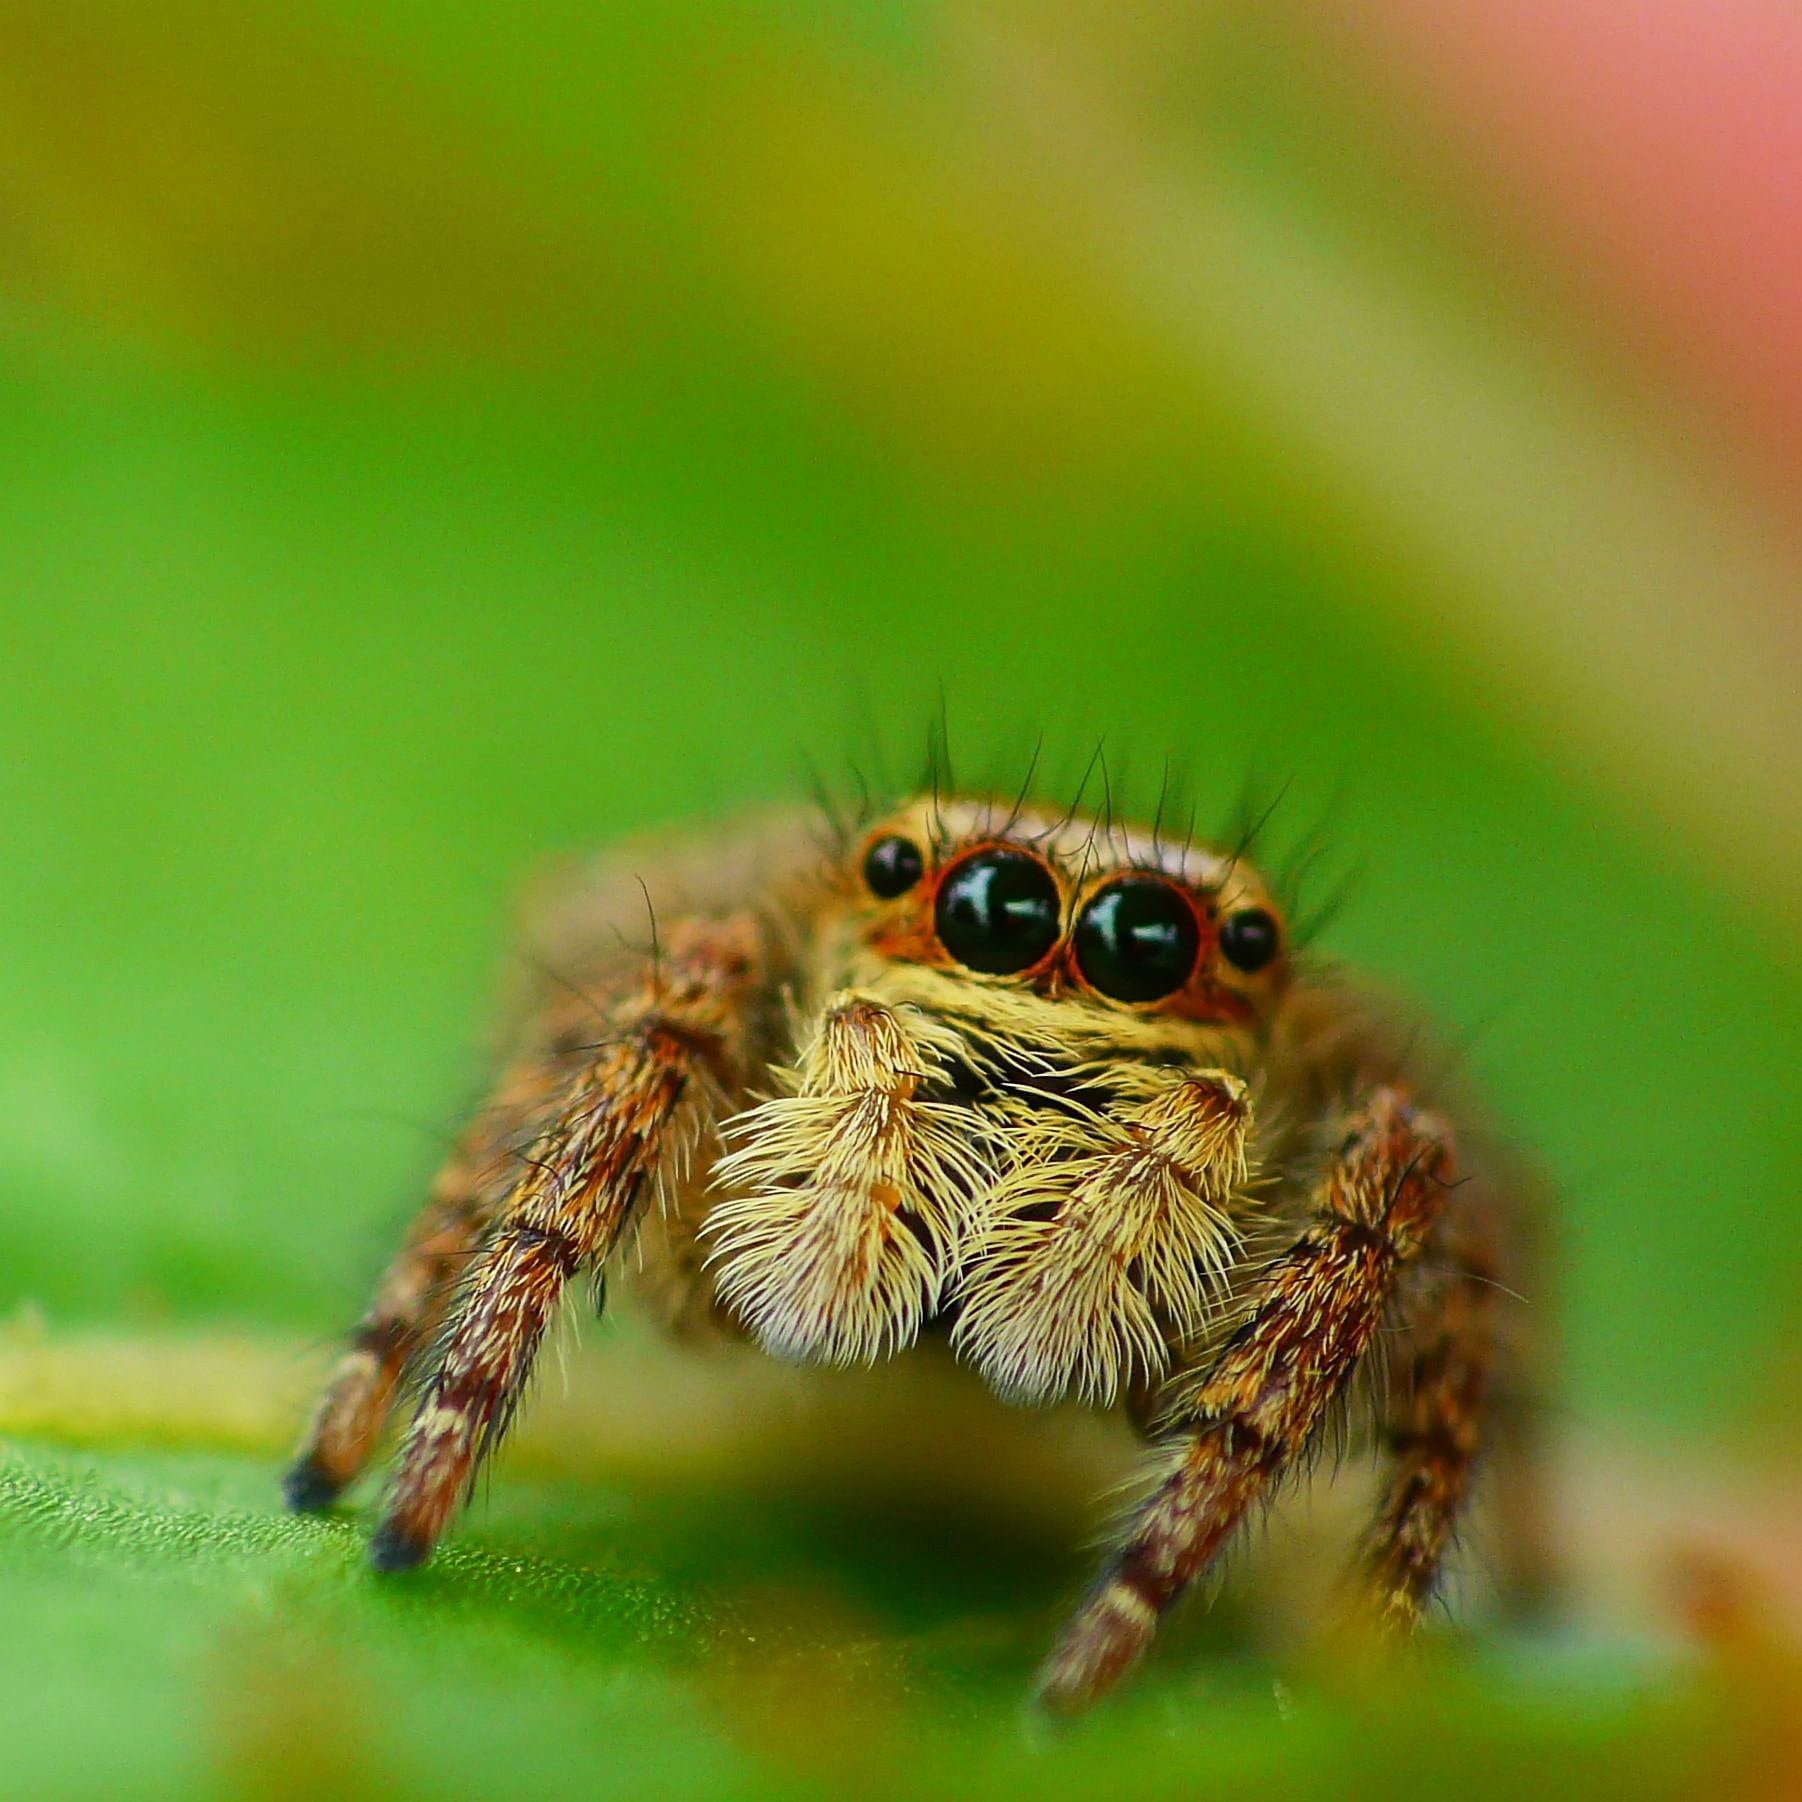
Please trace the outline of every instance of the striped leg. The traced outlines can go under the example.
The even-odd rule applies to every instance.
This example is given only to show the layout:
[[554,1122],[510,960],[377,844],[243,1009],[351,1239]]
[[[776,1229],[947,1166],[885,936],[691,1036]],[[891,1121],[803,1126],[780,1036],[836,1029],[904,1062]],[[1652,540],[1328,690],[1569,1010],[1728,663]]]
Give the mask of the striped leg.
[[1451,1163],[1448,1134],[1438,1119],[1414,1110],[1400,1091],[1382,1088],[1358,1110],[1314,1194],[1314,1221],[1269,1270],[1248,1319],[1184,1398],[1180,1417],[1190,1423],[1179,1443],[1175,1463],[1136,1516],[1126,1542],[1065,1629],[1039,1677],[1040,1699],[1058,1712],[1076,1712],[1100,1697],[1139,1659],[1164,1612],[1208,1566],[1229,1536],[1300,1454],[1370,1348],[1404,1267],[1417,1255],[1442,1206]]
[[545,1331],[568,1282],[582,1265],[604,1258],[627,1228],[638,1195],[707,1124],[711,1094],[742,1085],[747,1005],[760,989],[758,936],[750,920],[680,922],[670,933],[655,972],[642,972],[608,1012],[610,1032],[567,1082],[450,1303],[441,1347],[402,1446],[387,1509],[370,1545],[377,1569],[404,1569],[426,1559],[518,1405]]
[[489,1102],[459,1137],[451,1156],[434,1180],[430,1197],[384,1275],[331,1379],[283,1482],[285,1500],[298,1512],[329,1507],[366,1466],[386,1422],[408,1368],[430,1342],[448,1307],[455,1279],[505,1199],[520,1151],[528,1146],[571,1069],[569,1046],[586,1036],[565,997],[546,1011],[540,1047],[514,1065]]
[[356,1328],[282,1483],[289,1508],[305,1513],[330,1507],[366,1465],[392,1408],[404,1371],[441,1319],[454,1266],[471,1251],[481,1227],[483,1198],[479,1187],[451,1180],[448,1171],[435,1182],[432,1197],[411,1228],[404,1245],[383,1276],[371,1304]]
[[1382,1429],[1391,1472],[1368,1551],[1366,1573],[1372,1605],[1384,1630],[1402,1634],[1412,1631],[1434,1587],[1466,1496],[1484,1426],[1495,1355],[1498,1299],[1494,1257],[1473,1223],[1459,1222],[1466,1229],[1444,1247],[1455,1265],[1426,1314],[1409,1333],[1410,1354],[1392,1374],[1391,1397]]

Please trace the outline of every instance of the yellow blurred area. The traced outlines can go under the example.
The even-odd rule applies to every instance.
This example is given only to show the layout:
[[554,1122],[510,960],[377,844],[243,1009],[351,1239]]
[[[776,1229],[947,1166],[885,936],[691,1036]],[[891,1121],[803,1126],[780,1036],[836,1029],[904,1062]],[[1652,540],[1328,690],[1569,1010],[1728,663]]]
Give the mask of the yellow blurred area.
[[[775,9],[633,18],[562,104],[593,107],[588,138],[540,125],[512,92],[391,55],[405,22],[186,4],[157,9],[6,0],[0,15],[0,264],[12,308],[86,318],[170,356],[365,370],[430,383],[458,367],[613,377],[654,364],[678,373],[696,338],[779,359],[802,389],[851,414],[931,484],[1112,517],[1190,482],[1339,522],[1388,566],[1390,603],[1417,656],[1533,740],[1580,736],[1602,777],[1723,861],[1727,881],[1802,899],[1793,675],[1799,644],[1795,521],[1736,483],[1733,448],[1659,389],[1653,372],[1584,367],[1596,322],[1556,318],[1556,281],[1528,208],[1465,192],[1461,225],[1439,179],[1384,197],[1367,191],[1383,174],[1423,177],[1435,128],[1412,88],[1326,8],[941,5],[913,16],[901,52]],[[1263,101],[1277,119],[1261,144],[1240,117]]]

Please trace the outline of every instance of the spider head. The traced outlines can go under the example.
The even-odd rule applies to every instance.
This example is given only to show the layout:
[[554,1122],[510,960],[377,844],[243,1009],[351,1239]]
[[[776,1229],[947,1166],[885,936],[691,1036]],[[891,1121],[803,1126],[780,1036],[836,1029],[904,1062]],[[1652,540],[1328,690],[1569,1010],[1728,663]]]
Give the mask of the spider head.
[[1283,923],[1264,883],[1246,861],[1140,829],[962,798],[913,801],[873,828],[854,847],[843,878],[851,899],[857,978],[940,1011],[998,1014],[1033,1022],[1055,1039],[1084,1023],[1083,1036],[1142,1037],[1144,1028],[1251,1027],[1273,1007],[1288,978],[1288,958]]

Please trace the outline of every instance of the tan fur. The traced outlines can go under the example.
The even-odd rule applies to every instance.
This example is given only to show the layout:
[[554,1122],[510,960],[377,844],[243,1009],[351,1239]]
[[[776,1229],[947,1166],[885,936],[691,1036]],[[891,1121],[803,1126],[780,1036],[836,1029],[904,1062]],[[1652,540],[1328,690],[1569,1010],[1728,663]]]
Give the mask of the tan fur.
[[866,995],[846,990],[832,1001],[794,1069],[775,1072],[791,1093],[767,1101],[727,1123],[722,1135],[732,1149],[714,1166],[714,1186],[731,1197],[714,1208],[704,1230],[717,1240],[718,1292],[773,1354],[834,1364],[869,1363],[910,1345],[962,1259],[974,1198],[989,1188],[992,1167],[982,1132],[971,1133],[966,1111],[921,1097],[957,1044],[952,1032],[915,1010],[894,1010]]
[[1199,1333],[1227,1293],[1227,1274],[1240,1238],[1230,1212],[1245,1182],[1250,1106],[1245,1084],[1225,1072],[1143,1072],[1139,1078],[1148,1095],[1108,1115],[1091,1110],[1045,1117],[1017,1107],[1008,1125],[1009,1169],[982,1202],[983,1223],[971,1246],[954,1344],[1007,1400],[1047,1403],[1068,1394],[1100,1404],[1112,1403],[1129,1380],[1164,1375],[1173,1343]]

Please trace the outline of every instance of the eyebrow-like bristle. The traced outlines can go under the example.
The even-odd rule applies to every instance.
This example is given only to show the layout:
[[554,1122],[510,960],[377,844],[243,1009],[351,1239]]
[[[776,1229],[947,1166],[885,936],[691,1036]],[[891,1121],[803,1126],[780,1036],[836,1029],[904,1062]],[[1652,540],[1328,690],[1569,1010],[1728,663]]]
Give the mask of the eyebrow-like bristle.
[[1095,748],[1091,753],[1065,813],[1057,822],[1039,835],[1037,842],[1058,839],[1072,825],[1080,808],[1089,783],[1103,752],[1105,738],[1098,738]]
[[1178,865],[1180,871],[1186,873],[1188,862],[1194,847],[1198,813],[1198,803],[1192,802],[1190,807],[1186,826],[1183,846]]
[[1163,855],[1161,832],[1164,813],[1171,786],[1171,761],[1167,750],[1163,758],[1159,791],[1151,829],[1154,854],[1161,864]]
[[801,760],[806,786],[813,802],[830,833],[830,848],[835,855],[844,855],[854,831],[843,819],[831,790],[819,768],[807,752],[803,750],[798,753]]
[[875,805],[870,784],[861,766],[854,762],[847,765],[849,772],[856,786],[858,799],[857,812],[857,823],[860,830],[869,824],[875,813]]
[[[1236,872],[1240,863],[1267,825],[1288,794],[1294,780],[1293,776],[1285,779],[1272,800],[1256,817],[1247,823],[1228,859],[1220,878],[1222,885]],[[1242,814],[1249,809],[1249,784],[1241,799]]]
[[1007,837],[1018,823],[1031,792],[1044,746],[1044,735],[1042,729],[1037,736],[1027,768],[1007,820],[1001,828],[999,836]]
[[927,732],[927,765],[923,786],[930,797],[930,827],[935,843],[942,843],[945,837],[944,816],[944,800],[948,792],[955,792],[950,760],[944,694],[941,687],[939,713],[929,722]]

